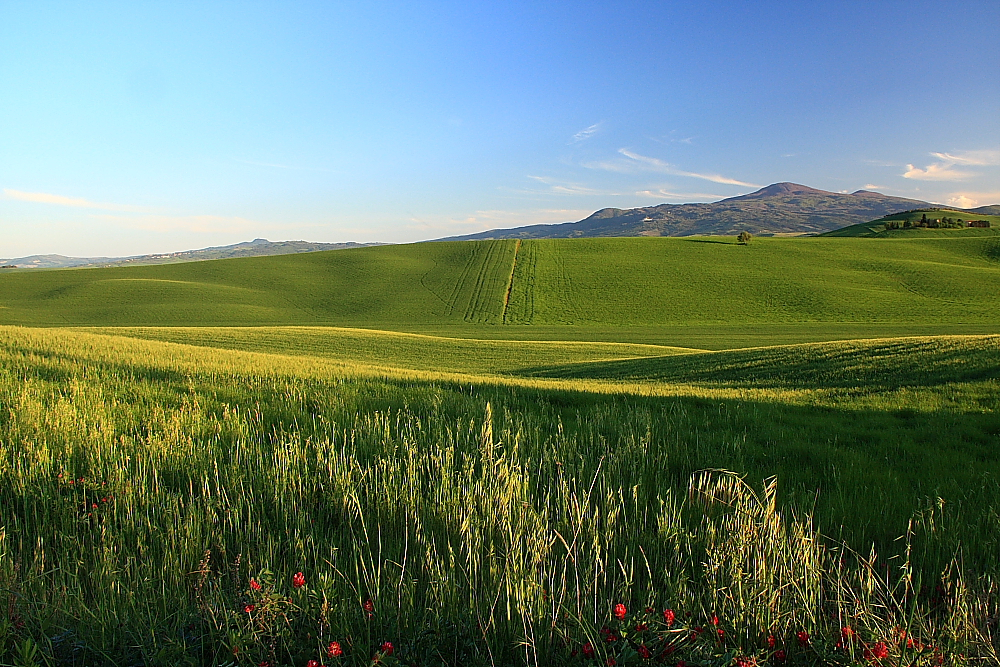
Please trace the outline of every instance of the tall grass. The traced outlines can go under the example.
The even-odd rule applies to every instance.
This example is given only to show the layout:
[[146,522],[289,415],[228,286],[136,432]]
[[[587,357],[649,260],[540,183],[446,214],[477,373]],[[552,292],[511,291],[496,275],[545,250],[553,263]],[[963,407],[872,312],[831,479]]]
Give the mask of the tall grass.
[[[213,351],[183,350],[200,366],[177,360],[178,348],[83,336],[51,342],[7,332],[0,367],[0,586],[7,602],[0,618],[0,662],[15,664],[115,665],[244,664],[305,665],[308,660],[362,664],[572,664],[595,659],[641,664],[643,652],[696,664],[730,664],[740,659],[811,664],[862,662],[886,649],[884,664],[988,664],[996,659],[996,564],[979,553],[969,561],[964,544],[971,525],[945,502],[910,503],[913,519],[901,528],[897,548],[873,552],[871,540],[846,544],[821,536],[809,505],[789,498],[758,468],[749,476],[694,468],[712,460],[699,425],[730,411],[703,399],[587,395],[565,391],[330,374],[264,371],[263,356],[233,356],[225,367]],[[983,495],[988,517],[996,518],[996,499]],[[344,655],[326,657],[335,640]],[[669,626],[662,612],[677,614]]]

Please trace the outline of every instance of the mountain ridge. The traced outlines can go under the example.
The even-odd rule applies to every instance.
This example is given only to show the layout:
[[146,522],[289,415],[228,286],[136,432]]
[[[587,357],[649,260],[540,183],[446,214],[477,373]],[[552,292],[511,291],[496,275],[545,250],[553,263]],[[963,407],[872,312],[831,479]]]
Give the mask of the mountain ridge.
[[[769,185],[754,192],[709,203],[664,204],[629,209],[603,208],[580,221],[490,230],[477,233],[437,239],[442,241],[467,240],[596,237],[723,235],[735,235],[744,230],[759,235],[817,234],[873,220],[890,214],[912,209],[934,207],[930,202],[886,195],[866,190],[859,190],[852,193],[834,193],[791,182],[782,182]],[[994,206],[968,210],[972,213],[985,213]]]
[[319,243],[303,241],[282,241],[274,242],[261,238],[223,246],[216,246],[193,250],[170,253],[160,253],[123,257],[71,257],[55,254],[41,254],[12,259],[0,259],[0,264],[5,268],[74,268],[161,264],[242,257],[256,257],[365,247],[383,244],[373,243]]

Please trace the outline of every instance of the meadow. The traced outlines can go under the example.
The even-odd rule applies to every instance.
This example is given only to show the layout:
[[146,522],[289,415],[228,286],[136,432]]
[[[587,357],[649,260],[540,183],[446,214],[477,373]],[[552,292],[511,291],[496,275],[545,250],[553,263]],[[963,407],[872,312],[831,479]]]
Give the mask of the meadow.
[[0,326],[0,547],[0,665],[135,665],[482,664],[894,665],[997,664],[1000,605],[1000,325],[1000,270],[988,234],[899,239],[755,239],[748,248],[718,239],[620,239],[426,244],[199,264],[0,274],[0,319],[15,326]]

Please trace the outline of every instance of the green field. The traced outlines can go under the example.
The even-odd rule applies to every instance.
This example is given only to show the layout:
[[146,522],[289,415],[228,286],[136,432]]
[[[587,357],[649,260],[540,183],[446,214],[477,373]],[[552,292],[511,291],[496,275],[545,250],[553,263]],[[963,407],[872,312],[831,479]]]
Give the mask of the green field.
[[[205,665],[407,664],[425,665],[604,664],[736,665],[739,658],[798,665],[997,664],[1000,564],[1000,255],[995,236],[971,230],[923,230],[890,238],[756,239],[747,247],[719,237],[434,243],[175,265],[0,273],[0,368],[0,593],[0,665]],[[879,663],[870,653],[880,641],[890,655]],[[331,640],[341,643],[344,656],[326,656]]]
[[[772,328],[780,337],[781,326],[813,328],[802,341],[908,334],[996,333],[1000,308],[1000,252],[995,235],[939,235],[874,242],[863,238],[756,239],[750,246],[739,246],[727,239],[634,238],[524,241],[515,253],[516,241],[432,243],[272,257],[153,266],[8,273],[0,275],[0,323],[39,326],[204,326],[325,325],[433,333],[475,338],[531,338],[540,327],[556,327],[552,339],[563,326],[574,340],[592,340],[587,330],[618,330],[602,338],[624,342],[709,347],[683,341],[683,328],[730,327],[739,332],[748,327]],[[664,341],[655,329],[662,327],[681,334]],[[762,338],[758,343],[797,342]]]

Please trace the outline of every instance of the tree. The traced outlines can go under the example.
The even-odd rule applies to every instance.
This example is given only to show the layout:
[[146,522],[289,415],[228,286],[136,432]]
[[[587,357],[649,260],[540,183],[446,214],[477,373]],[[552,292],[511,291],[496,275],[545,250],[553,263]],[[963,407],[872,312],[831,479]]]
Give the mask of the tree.
[[737,237],[738,244],[745,245],[749,244],[752,239],[751,233],[747,231],[742,231]]

